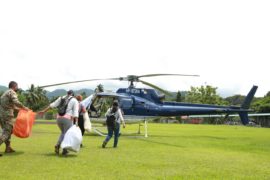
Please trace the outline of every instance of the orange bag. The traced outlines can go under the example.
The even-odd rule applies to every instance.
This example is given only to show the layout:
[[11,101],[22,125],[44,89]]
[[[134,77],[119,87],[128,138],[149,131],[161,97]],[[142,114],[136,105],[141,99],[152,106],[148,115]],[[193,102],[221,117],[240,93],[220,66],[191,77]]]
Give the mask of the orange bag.
[[26,138],[30,136],[32,129],[33,124],[35,120],[36,113],[30,110],[31,111],[28,111],[21,109],[18,114],[16,120],[16,121],[13,128],[13,134],[17,136],[18,137],[22,138]]

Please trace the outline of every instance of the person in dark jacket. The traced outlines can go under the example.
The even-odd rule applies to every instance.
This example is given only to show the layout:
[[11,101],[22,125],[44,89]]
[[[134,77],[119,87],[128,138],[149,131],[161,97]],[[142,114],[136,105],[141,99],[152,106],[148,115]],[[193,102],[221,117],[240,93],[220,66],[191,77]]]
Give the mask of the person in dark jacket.
[[112,107],[108,109],[105,115],[106,119],[107,117],[106,125],[107,123],[108,134],[105,140],[103,141],[102,148],[105,148],[107,144],[114,134],[114,143],[113,147],[116,148],[118,144],[119,133],[120,131],[120,127],[121,121],[123,124],[123,128],[125,128],[125,122],[123,117],[122,114],[121,110],[118,106],[118,102],[113,102],[113,103]]

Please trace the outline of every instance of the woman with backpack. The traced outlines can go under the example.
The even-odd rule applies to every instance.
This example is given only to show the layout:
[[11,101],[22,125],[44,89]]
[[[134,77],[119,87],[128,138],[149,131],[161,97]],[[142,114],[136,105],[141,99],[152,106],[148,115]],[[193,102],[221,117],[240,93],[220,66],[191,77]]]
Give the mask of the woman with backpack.
[[112,107],[108,109],[105,115],[106,119],[107,128],[108,130],[108,134],[105,140],[103,141],[102,148],[105,148],[107,144],[114,134],[114,143],[113,147],[115,148],[117,147],[119,135],[121,121],[123,124],[123,128],[125,128],[125,122],[123,118],[121,110],[118,106],[118,102],[113,102],[113,103]]
[[[55,153],[59,155],[60,146],[63,140],[66,133],[70,127],[72,127],[74,120],[78,125],[79,108],[79,104],[76,98],[74,98],[74,92],[71,90],[69,90],[66,96],[60,97],[53,102],[46,108],[43,110],[39,112],[39,114],[43,114],[52,108],[57,108],[58,110],[57,120],[57,124],[61,132],[57,142],[55,146]],[[68,150],[63,148],[62,155],[66,155],[68,154]]]

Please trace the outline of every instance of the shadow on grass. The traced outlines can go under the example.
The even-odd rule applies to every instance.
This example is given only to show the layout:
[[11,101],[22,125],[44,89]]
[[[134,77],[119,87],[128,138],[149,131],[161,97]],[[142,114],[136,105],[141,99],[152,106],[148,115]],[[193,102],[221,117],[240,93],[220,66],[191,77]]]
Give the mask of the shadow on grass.
[[4,155],[2,156],[18,156],[23,154],[25,153],[21,151],[17,151],[13,153],[0,153]]
[[100,146],[99,146],[96,148],[104,150],[109,149],[116,149],[118,148],[113,148],[115,147],[108,145],[110,146],[105,146],[107,147],[103,148]]
[[37,130],[33,130],[32,133],[35,134],[60,134],[60,132],[56,132],[44,131]]
[[136,139],[139,141],[143,141],[149,143],[157,144],[161,145],[174,147],[181,148],[186,148],[186,146],[173,144],[168,143],[164,142],[159,142],[148,139]]
[[76,158],[77,156],[77,154],[70,153],[67,155],[60,155],[62,154],[57,155],[56,153],[45,153],[47,154],[43,154],[48,157],[63,158]]
[[[167,138],[176,137],[183,137],[179,135],[175,136],[176,135],[147,135],[151,138],[154,137],[158,137],[158,138],[162,137],[166,138],[169,137]],[[132,134],[134,135],[130,134],[132,135],[125,135],[127,134],[123,135],[123,137],[127,137],[130,138],[128,137],[135,138],[137,137],[138,138],[145,138],[145,135],[143,134]]]
[[84,136],[86,136],[93,137],[91,136],[98,137],[104,137],[106,136],[102,136],[98,134],[92,132],[90,133],[84,134]]
[[[157,137],[160,138],[164,137],[165,138],[171,138],[175,137],[179,138],[192,139],[196,138],[199,139],[214,139],[221,140],[225,140],[229,139],[226,137],[222,137],[208,136],[204,136],[196,135],[192,136],[191,134],[191,136],[181,135],[149,135],[150,139],[151,137],[153,138]],[[137,136],[140,137],[142,136]],[[126,137],[128,137],[127,135]]]
[[183,136],[181,137],[186,138],[195,139],[193,138],[202,139],[211,139],[221,140],[225,140],[229,139],[225,137],[221,137],[209,136],[201,136],[195,135],[197,136]]

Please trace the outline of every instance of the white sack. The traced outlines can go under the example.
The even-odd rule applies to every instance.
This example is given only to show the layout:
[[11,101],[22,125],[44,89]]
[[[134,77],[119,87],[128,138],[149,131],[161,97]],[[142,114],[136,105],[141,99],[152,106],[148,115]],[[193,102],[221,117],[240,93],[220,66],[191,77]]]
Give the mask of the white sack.
[[87,132],[91,132],[92,127],[90,119],[87,111],[83,114],[84,124],[84,128]]
[[70,128],[69,128],[64,137],[64,139],[61,144],[61,148],[64,149],[64,148],[71,151],[78,152],[80,150],[80,146],[82,142],[82,136],[80,128],[75,125],[74,125]]

